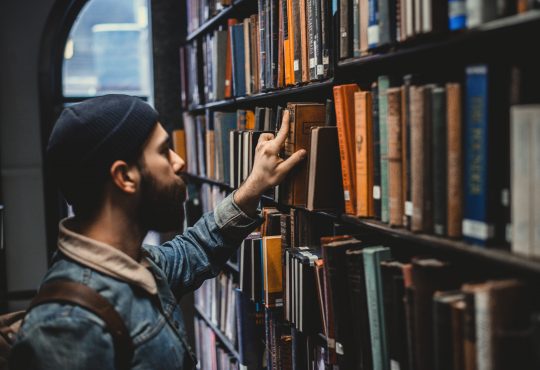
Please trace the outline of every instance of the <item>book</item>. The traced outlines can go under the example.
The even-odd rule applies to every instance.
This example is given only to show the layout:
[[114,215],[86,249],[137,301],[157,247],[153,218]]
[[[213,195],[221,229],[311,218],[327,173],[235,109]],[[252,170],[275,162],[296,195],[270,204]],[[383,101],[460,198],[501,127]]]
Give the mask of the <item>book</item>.
[[379,113],[378,117],[380,140],[380,171],[381,181],[380,185],[381,193],[381,220],[388,223],[389,219],[388,174],[388,124],[387,120],[388,108],[387,91],[390,86],[390,81],[388,76],[378,76],[378,95]]
[[404,213],[403,188],[402,183],[403,179],[402,174],[403,169],[402,154],[402,117],[401,100],[402,88],[391,88],[387,90],[388,108],[387,122],[388,132],[388,152],[387,156],[388,170],[388,221],[391,226],[402,226]]
[[435,87],[432,91],[432,150],[433,156],[432,167],[433,209],[433,229],[435,234],[443,236],[447,234],[447,222],[446,218],[447,214],[447,158],[448,153],[447,144],[447,129],[446,114],[447,110],[446,103],[446,91],[445,87]]
[[354,103],[354,93],[359,90],[357,84],[350,84],[348,85],[342,85],[333,87],[334,95],[339,144],[345,206],[345,212],[354,215],[356,212],[355,169],[355,160]]
[[451,237],[457,238],[461,237],[461,231],[463,208],[463,169],[462,162],[463,158],[462,141],[462,93],[461,85],[456,83],[449,83],[446,85],[447,97],[447,171],[447,235]]
[[354,93],[355,105],[355,129],[356,139],[355,143],[356,173],[356,194],[357,198],[356,211],[356,215],[362,217],[373,217],[375,214],[374,210],[373,191],[373,167],[372,116],[372,99],[371,92],[359,91]]
[[271,236],[263,237],[262,243],[264,283],[264,291],[265,307],[281,307],[283,304],[282,274],[281,253],[281,235]]

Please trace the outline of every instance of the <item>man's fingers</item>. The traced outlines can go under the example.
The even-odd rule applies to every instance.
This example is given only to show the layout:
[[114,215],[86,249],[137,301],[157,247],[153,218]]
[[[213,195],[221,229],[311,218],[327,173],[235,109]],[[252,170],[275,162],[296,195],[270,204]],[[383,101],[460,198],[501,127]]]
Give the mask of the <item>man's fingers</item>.
[[262,133],[259,138],[258,143],[260,143],[274,139],[274,135],[270,133]]
[[275,141],[279,148],[281,148],[285,141],[288,135],[289,129],[289,123],[290,113],[288,109],[286,109],[283,114],[282,123],[279,131],[275,139]]
[[302,149],[301,149],[292,154],[291,156],[279,164],[277,168],[281,172],[287,173],[288,172],[305,158],[307,154],[306,150]]

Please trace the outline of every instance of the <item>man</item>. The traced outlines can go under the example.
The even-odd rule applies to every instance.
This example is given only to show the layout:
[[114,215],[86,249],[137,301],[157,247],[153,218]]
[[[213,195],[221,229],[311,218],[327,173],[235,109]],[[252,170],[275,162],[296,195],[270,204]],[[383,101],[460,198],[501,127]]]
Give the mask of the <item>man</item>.
[[[63,194],[73,208],[76,217],[60,221],[58,250],[43,283],[62,278],[84,284],[98,292],[112,304],[127,326],[135,348],[131,364],[133,369],[191,369],[196,361],[192,350],[187,343],[182,316],[176,301],[185,294],[198,288],[205,279],[215,277],[243,239],[262,222],[257,210],[260,197],[269,188],[281,182],[289,170],[305,157],[305,151],[299,151],[285,161],[278,156],[288,132],[288,112],[275,139],[270,133],[262,135],[257,146],[252,173],[240,188],[218,205],[215,211],[205,215],[183,234],[160,246],[140,246],[148,230],[166,231],[178,229],[183,219],[183,202],[187,193],[181,175],[185,161],[169,149],[169,136],[158,121],[157,112],[137,98],[120,95],[110,95],[92,99],[65,109],[55,125],[49,141],[46,161]],[[102,320],[84,308],[69,304],[49,303],[35,307],[27,314],[11,356],[10,369],[114,369],[114,348],[111,336]]]

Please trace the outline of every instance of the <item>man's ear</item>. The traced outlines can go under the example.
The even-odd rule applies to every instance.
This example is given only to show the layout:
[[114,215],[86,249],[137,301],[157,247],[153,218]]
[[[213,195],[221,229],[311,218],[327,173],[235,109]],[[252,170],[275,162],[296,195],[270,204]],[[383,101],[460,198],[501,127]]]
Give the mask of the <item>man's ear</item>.
[[111,166],[110,170],[110,174],[114,183],[120,190],[130,194],[136,193],[140,180],[140,174],[137,166],[133,165],[128,165],[125,161],[117,160]]

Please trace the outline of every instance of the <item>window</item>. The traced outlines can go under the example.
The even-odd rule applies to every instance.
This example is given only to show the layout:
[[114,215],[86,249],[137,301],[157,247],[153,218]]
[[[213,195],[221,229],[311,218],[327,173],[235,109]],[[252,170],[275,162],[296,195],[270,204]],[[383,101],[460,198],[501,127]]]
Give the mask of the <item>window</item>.
[[151,99],[152,84],[151,77],[151,52],[148,22],[149,16],[149,0],[90,0],[85,6],[74,23],[64,50],[63,75],[63,95],[72,101],[81,100],[85,98],[112,93],[121,93],[144,97]]

